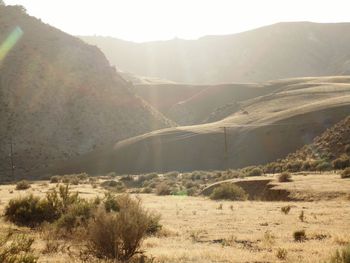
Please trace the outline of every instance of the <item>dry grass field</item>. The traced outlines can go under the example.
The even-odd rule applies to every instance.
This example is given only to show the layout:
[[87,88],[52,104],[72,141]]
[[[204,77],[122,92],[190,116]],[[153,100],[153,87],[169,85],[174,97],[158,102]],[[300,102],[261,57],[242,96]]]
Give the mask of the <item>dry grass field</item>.
[[[277,201],[268,202],[258,201],[213,201],[206,197],[174,196],[157,196],[153,194],[139,194],[144,206],[148,209],[161,214],[161,223],[164,229],[157,236],[147,238],[143,243],[142,248],[149,257],[154,257],[156,262],[303,262],[307,263],[324,262],[338,249],[350,242],[350,179],[342,179],[336,174],[293,175],[293,182],[285,183],[274,182],[275,188],[288,190],[293,195],[303,198],[308,201],[281,202]],[[13,225],[1,219],[1,231],[11,228],[18,232],[26,233],[35,237],[34,249],[40,257],[39,262],[81,262],[77,258],[71,257],[72,251],[79,251],[79,244],[64,244],[59,252],[51,254],[41,254],[45,244],[42,233]],[[30,193],[43,196],[48,189],[57,185],[42,181],[33,183],[30,189],[21,191],[15,190],[15,185],[0,185],[1,213],[9,200],[17,196],[24,196]],[[105,192],[101,187],[93,188],[89,183],[70,187],[74,191],[78,191],[82,197],[92,198]],[[294,241],[293,232],[305,229],[306,239],[303,243]],[[285,206],[291,206],[290,213],[284,214],[280,209]]]

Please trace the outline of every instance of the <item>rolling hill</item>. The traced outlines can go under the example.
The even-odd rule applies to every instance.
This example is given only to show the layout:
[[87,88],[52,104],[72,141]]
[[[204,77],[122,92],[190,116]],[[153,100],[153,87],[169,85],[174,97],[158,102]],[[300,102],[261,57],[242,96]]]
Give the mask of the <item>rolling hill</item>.
[[161,172],[175,170],[184,171],[235,168],[267,163],[283,157],[309,143],[327,129],[350,114],[350,77],[320,77],[318,78],[301,78],[276,81],[269,83],[274,87],[274,91],[265,95],[244,101],[240,104],[244,110],[234,112],[227,117],[219,121],[205,124],[164,129],[156,131],[121,141],[112,146],[73,159],[68,162],[54,165],[39,173],[47,175],[56,173],[60,174],[84,171],[93,174],[98,174],[113,171],[120,173],[137,173],[157,171]]
[[52,161],[63,160],[92,151],[93,149],[105,146],[120,140],[154,130],[172,126],[173,122],[169,120],[138,96],[132,92],[132,85],[123,79],[109,63],[101,51],[77,38],[64,33],[26,14],[24,9],[19,6],[0,6],[0,164],[0,173],[2,177],[8,175],[11,169],[9,156],[12,142],[15,174],[19,176],[32,176],[32,170],[47,166]]
[[350,74],[350,23],[321,24],[306,22],[292,22],[290,23],[280,23],[233,35],[213,36],[208,36],[195,40],[187,40],[175,39],[167,41],[161,41],[141,43],[134,43],[108,37],[88,36],[80,37],[85,41],[101,48],[109,60],[113,64],[120,70],[130,72],[139,75],[156,77],[182,83],[201,84],[261,82],[277,79],[299,77],[339,75]]

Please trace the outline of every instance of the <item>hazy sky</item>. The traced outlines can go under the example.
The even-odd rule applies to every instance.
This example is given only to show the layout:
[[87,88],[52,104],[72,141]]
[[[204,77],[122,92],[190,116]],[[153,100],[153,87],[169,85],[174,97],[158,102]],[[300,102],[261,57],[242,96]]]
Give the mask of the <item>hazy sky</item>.
[[261,26],[283,21],[345,22],[350,21],[350,0],[223,0],[5,0],[5,4],[19,4],[24,6],[30,15],[40,18],[45,22],[73,35],[97,35],[110,36],[138,42],[153,40],[163,40],[177,37],[187,39],[194,39],[204,35],[223,34],[232,34]]

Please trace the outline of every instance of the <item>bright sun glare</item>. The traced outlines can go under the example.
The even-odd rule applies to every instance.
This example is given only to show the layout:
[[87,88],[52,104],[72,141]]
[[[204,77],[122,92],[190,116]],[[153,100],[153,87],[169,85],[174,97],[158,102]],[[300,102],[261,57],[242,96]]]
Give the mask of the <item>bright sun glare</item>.
[[331,1],[321,0],[214,0],[110,0],[89,0],[91,1],[77,0],[71,1],[67,0],[55,1],[29,0],[5,0],[6,4],[19,4],[24,6],[31,15],[41,18],[45,22],[50,24],[68,33],[76,35],[98,35],[109,36],[139,42],[146,41],[171,39],[175,37],[187,39],[194,39],[205,35],[222,34],[231,34],[282,21],[302,21],[327,22],[350,21],[348,12],[349,0],[335,0]]

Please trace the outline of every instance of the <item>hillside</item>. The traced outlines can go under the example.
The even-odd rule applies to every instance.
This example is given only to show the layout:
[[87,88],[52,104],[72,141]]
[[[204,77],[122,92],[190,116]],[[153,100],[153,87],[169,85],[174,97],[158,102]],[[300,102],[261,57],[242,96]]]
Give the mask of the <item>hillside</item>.
[[161,41],[141,43],[134,43],[106,37],[92,37],[87,36],[81,37],[84,41],[97,46],[105,53],[111,63],[121,70],[131,72],[139,75],[156,77],[182,83],[203,84],[258,82],[285,78],[314,76],[345,75],[350,73],[350,23],[321,24],[305,22],[295,22],[291,23],[280,23],[233,35],[215,36],[208,36],[195,40],[187,40],[175,39],[167,41]]
[[9,157],[12,139],[13,145],[13,156],[16,176],[31,175],[31,170],[48,165],[51,161],[64,160],[82,154],[126,138],[161,128],[170,127],[173,123],[167,119],[142,99],[132,93],[132,85],[122,78],[109,63],[100,50],[54,28],[33,17],[28,16],[20,6],[0,6],[0,43],[6,43],[1,46],[0,55],[0,176],[8,175],[11,169]]
[[85,171],[93,174],[114,171],[121,173],[133,173],[157,171],[161,172],[175,170],[181,171],[235,168],[267,163],[283,157],[309,143],[327,129],[349,115],[350,109],[350,77],[323,77],[321,78],[301,78],[276,81],[269,83],[275,87],[275,91],[265,95],[242,102],[241,106],[245,110],[236,112],[217,122],[205,124],[172,128],[156,131],[118,142],[112,147],[107,147],[72,160],[63,164],[59,163],[41,172],[41,174],[68,173]]
[[[277,162],[271,163],[266,166],[266,169],[271,171],[283,170],[297,171],[306,170],[325,170],[332,169],[332,162],[337,159],[346,161],[348,163],[343,166],[350,166],[349,158],[350,156],[350,110],[347,117],[327,130],[319,136],[316,137],[311,144],[306,145],[299,149],[294,153],[289,154],[286,158]],[[342,167],[333,167],[336,168],[344,168]]]

